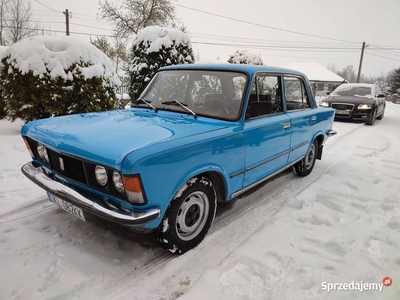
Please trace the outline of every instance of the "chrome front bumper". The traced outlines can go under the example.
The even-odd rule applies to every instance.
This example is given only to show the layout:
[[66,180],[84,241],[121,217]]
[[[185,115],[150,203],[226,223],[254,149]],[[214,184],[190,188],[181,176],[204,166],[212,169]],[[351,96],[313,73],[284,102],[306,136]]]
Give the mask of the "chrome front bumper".
[[116,208],[107,207],[106,204],[102,205],[82,195],[78,192],[57,181],[54,180],[45,175],[40,169],[40,167],[35,167],[33,163],[29,162],[22,167],[21,170],[23,174],[36,184],[51,194],[84,210],[109,220],[123,225],[134,226],[145,224],[159,217],[161,212],[160,209],[155,208],[144,211],[130,211],[120,210]]

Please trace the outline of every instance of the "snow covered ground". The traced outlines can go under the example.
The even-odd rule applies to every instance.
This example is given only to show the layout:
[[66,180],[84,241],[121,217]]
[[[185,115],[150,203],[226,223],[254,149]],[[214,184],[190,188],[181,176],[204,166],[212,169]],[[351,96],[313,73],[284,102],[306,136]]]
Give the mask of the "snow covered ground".
[[[318,161],[312,174],[304,178],[299,178],[288,172],[247,194],[226,207],[219,209],[212,230],[199,247],[181,256],[175,256],[160,249],[149,236],[139,236],[111,223],[92,217],[85,223],[54,206],[45,198],[45,193],[25,178],[20,171],[21,165],[30,159],[19,134],[21,123],[0,122],[0,299],[243,299],[400,299],[400,105],[387,103],[385,118],[371,127],[363,124],[335,122],[334,128],[339,134],[330,139],[324,150],[323,161]],[[352,288],[362,284],[364,289],[370,283],[381,284],[385,277],[391,277],[392,285],[381,287],[383,291],[325,291],[335,283],[347,283]]]

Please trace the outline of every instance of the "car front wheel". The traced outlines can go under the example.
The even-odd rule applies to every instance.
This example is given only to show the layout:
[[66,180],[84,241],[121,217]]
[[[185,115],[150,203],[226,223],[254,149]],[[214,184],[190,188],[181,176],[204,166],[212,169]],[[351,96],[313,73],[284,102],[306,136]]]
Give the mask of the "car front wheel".
[[302,177],[306,176],[310,174],[314,167],[317,156],[318,143],[317,140],[314,140],[309,149],[305,157],[299,162],[294,165],[293,168],[294,173]]
[[366,121],[366,125],[374,125],[376,119],[377,113],[377,109],[375,108],[372,114],[368,120]]
[[181,254],[197,246],[204,238],[211,226],[215,216],[217,201],[215,190],[211,181],[204,177],[194,177],[184,184],[179,190],[170,204],[159,227],[155,232],[157,240],[163,248],[167,249],[171,252]]
[[385,112],[385,108],[384,108],[380,116],[376,118],[379,120],[382,120],[384,117]]

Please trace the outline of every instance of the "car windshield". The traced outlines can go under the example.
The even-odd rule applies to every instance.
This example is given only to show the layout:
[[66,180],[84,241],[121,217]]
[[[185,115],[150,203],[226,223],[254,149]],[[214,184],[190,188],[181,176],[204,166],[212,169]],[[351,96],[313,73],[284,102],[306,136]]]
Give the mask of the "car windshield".
[[136,104],[145,107],[149,107],[149,103],[157,109],[184,112],[189,114],[200,115],[230,120],[234,120],[238,118],[241,111],[241,104],[244,96],[247,79],[246,74],[238,72],[224,71],[196,70],[165,70],[157,73],[142,94]]
[[371,87],[365,86],[358,86],[342,84],[334,90],[331,94],[331,95],[336,96],[372,96]]

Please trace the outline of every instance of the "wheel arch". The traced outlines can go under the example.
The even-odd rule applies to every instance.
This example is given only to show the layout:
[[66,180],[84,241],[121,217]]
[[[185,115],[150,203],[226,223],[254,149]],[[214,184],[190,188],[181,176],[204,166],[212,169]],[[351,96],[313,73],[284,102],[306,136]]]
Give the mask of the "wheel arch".
[[321,133],[323,132],[319,133],[314,137],[313,141],[316,140],[318,144],[317,150],[317,154],[316,158],[319,160],[321,160],[322,156],[323,146],[324,140],[325,142],[325,137],[323,133]]

